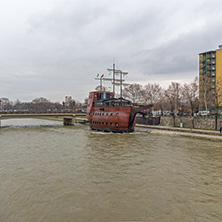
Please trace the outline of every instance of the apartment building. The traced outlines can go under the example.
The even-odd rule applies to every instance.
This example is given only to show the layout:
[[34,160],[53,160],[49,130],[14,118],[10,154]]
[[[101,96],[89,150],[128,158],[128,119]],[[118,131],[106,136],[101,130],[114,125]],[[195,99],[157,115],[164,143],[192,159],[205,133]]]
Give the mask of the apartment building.
[[199,54],[199,92],[200,106],[199,108],[202,112],[203,110],[212,112],[216,110],[218,105],[222,108],[222,54],[222,45],[219,45],[219,48],[215,50],[204,52]]

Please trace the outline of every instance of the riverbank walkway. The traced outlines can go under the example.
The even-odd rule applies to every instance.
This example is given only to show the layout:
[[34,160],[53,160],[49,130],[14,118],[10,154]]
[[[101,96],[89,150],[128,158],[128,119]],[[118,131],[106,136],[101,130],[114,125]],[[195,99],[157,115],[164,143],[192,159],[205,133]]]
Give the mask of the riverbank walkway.
[[214,140],[222,141],[222,135],[219,131],[213,130],[196,129],[188,128],[164,126],[158,126],[148,125],[136,124],[136,129],[139,131],[147,131],[151,133],[162,134],[174,135],[183,136],[187,136],[196,138],[200,138]]

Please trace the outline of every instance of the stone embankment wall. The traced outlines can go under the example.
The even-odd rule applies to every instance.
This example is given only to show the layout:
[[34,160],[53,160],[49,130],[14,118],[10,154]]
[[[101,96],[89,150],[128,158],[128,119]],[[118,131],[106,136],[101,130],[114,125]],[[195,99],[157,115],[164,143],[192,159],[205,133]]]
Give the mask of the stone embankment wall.
[[[211,117],[183,117],[175,116],[177,117],[169,116],[162,116],[160,120],[160,125],[165,126],[174,126],[174,120],[175,122],[175,126],[180,127],[182,126],[188,128],[207,129],[215,129],[215,118]],[[217,129],[219,130],[220,127],[222,127],[222,118],[218,118],[217,123]]]

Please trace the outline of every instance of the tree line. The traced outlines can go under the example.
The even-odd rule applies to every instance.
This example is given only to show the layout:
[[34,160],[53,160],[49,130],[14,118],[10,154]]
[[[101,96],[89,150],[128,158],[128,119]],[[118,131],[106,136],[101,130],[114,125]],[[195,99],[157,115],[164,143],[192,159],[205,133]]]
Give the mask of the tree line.
[[136,83],[130,85],[124,88],[123,93],[123,97],[130,100],[134,103],[147,104],[154,104],[153,110],[160,110],[162,113],[167,110],[175,114],[179,112],[188,113],[193,116],[199,109],[199,84],[197,76],[191,83],[187,83],[183,84],[183,85],[177,82],[171,82],[167,89],[163,89],[159,84],[153,83],[149,83],[144,86]]
[[68,103],[62,102],[63,103],[56,102],[52,102],[46,98],[40,97],[41,98],[36,98],[34,99],[30,102],[22,102],[19,100],[5,104],[1,104],[1,112],[13,112],[13,113],[17,112],[22,113],[20,112],[26,113],[30,112],[31,113],[37,113],[56,112],[83,112],[86,106],[85,103],[81,103],[77,101],[73,100]]

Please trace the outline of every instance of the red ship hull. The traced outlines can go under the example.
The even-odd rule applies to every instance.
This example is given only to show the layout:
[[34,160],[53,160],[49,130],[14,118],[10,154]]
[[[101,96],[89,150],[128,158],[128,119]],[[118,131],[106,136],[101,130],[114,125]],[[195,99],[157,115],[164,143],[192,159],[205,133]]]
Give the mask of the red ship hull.
[[91,129],[98,130],[116,132],[133,132],[134,130],[135,123],[135,119],[134,117],[133,123],[130,124],[130,119],[132,108],[130,107],[94,107],[93,110],[91,117],[90,124]]
[[120,133],[125,132],[133,132],[134,130],[136,118],[136,114],[142,110],[144,110],[144,106],[142,107],[134,107],[131,102],[122,98],[118,99],[113,98],[113,94],[111,92],[99,91],[89,93],[89,97],[86,116],[89,120],[90,128],[94,130],[100,130],[108,132],[116,132]]

